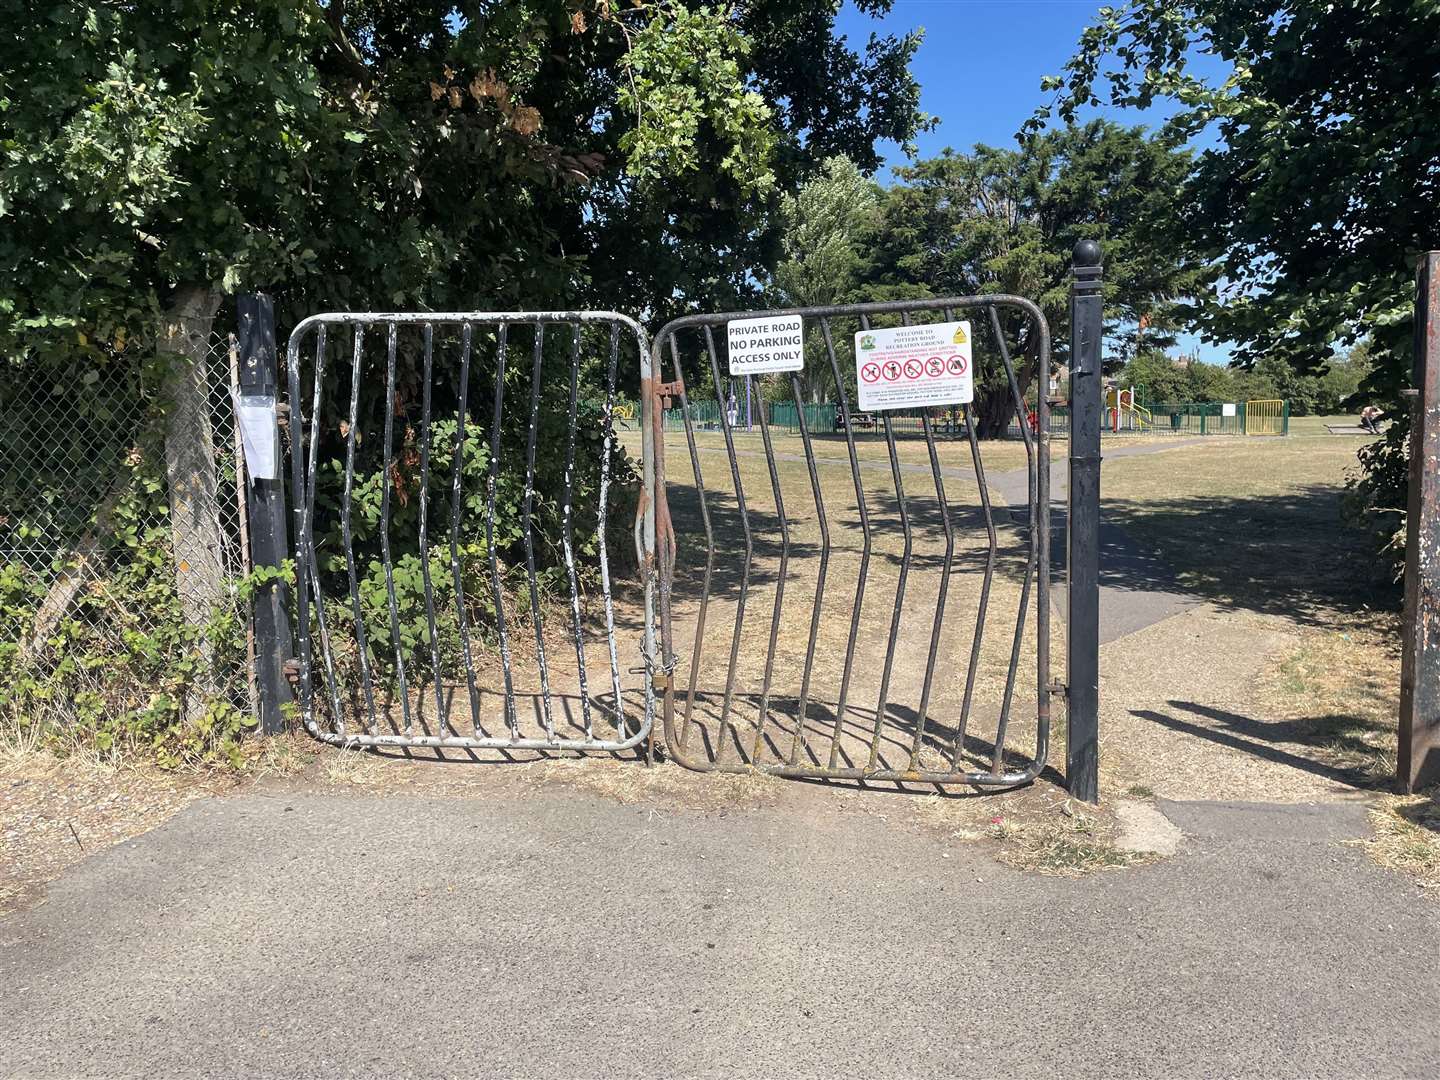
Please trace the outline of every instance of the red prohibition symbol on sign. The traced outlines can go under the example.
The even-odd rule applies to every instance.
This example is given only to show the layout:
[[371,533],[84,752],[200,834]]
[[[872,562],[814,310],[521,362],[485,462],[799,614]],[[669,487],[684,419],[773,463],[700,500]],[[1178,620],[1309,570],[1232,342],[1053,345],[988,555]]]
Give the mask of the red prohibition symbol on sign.
[[926,371],[930,377],[939,377],[944,373],[945,367],[944,363],[939,356],[935,356],[928,359],[925,364]]
[[955,355],[949,358],[947,364],[949,370],[952,375],[963,375],[966,370],[966,361],[963,356]]
[[874,383],[880,378],[881,372],[879,366],[874,363],[865,363],[861,369],[861,377],[867,383]]
[[895,381],[900,377],[901,371],[900,365],[894,361],[887,361],[883,367],[883,372],[884,376],[887,381]]
[[906,360],[904,364],[904,372],[907,378],[914,380],[919,378],[923,372],[923,367],[921,361],[915,358],[911,358]]

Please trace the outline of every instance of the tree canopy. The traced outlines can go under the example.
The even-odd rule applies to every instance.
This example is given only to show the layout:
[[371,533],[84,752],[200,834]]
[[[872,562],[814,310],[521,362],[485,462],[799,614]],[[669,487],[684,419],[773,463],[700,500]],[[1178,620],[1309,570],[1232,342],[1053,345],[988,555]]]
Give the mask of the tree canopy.
[[732,7],[533,0],[505,4],[372,0],[261,0],[239,7],[198,0],[162,5],[91,5],[72,0],[39,0],[0,28],[0,342],[11,356],[49,340],[71,351],[147,327],[185,283],[220,291],[275,288],[285,322],[321,308],[569,306],[589,302],[661,315],[689,305],[737,302],[778,253],[773,217],[778,198],[837,151],[873,170],[877,138],[909,142],[925,122],[908,68],[918,37],[873,36],[859,53],[836,35],[829,0],[755,0]]
[[[1440,245],[1440,128],[1432,121],[1440,107],[1440,7],[1429,0],[1373,0],[1367,3],[1299,4],[1267,0],[1134,0],[1122,7],[1103,7],[1062,74],[1046,81],[1057,97],[1026,126],[1033,136],[1054,116],[1065,122],[1098,103],[1143,108],[1163,99],[1179,107],[1165,133],[1176,141],[1211,136],[1215,143],[1199,153],[1178,205],[1177,227],[1221,272],[1220,287],[1201,294],[1197,321],[1210,338],[1235,343],[1235,359],[1243,365],[1278,356],[1302,372],[1319,368],[1340,347],[1369,337],[1377,364],[1373,388],[1394,392],[1408,370],[1414,255]],[[1226,72],[1222,79],[1206,79],[1194,68],[1197,56],[1218,58]]]
[[[1105,249],[1105,301],[1109,322],[1136,324],[1144,316],[1150,345],[1167,344],[1189,298],[1206,286],[1212,271],[1184,243],[1155,243],[1190,166],[1189,154],[1144,131],[1099,120],[1043,133],[1014,149],[979,145],[969,154],[951,152],[895,171],[902,182],[887,191],[875,229],[866,240],[860,292],[873,299],[1005,292],[1037,300],[1050,323],[1054,361],[1064,363],[1067,342],[1070,251],[1081,238],[1099,239]],[[1008,422],[1010,403],[1003,372],[992,372],[976,394],[982,433],[997,434]],[[1003,327],[1018,355],[1029,349],[1021,321]],[[1036,374],[1034,356],[1025,355],[1020,385],[1029,386]]]

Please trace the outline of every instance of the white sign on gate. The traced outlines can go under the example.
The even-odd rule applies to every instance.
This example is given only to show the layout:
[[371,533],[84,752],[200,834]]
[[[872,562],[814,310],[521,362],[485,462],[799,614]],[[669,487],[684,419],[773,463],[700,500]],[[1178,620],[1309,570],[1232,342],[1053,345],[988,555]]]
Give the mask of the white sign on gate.
[[974,401],[971,324],[967,322],[949,322],[878,330],[863,330],[855,335],[855,353],[859,408],[864,411],[960,404]]
[[803,338],[803,317],[798,314],[772,317],[736,320],[727,323],[729,373],[733,375],[750,375],[771,372],[802,371],[804,363]]

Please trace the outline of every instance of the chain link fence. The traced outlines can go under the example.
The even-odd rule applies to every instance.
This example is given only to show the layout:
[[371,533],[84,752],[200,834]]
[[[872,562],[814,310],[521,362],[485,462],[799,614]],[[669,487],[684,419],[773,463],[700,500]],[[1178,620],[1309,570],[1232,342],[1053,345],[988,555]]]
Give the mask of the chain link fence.
[[6,722],[21,730],[89,729],[102,749],[124,740],[166,742],[182,728],[198,731],[203,745],[218,726],[247,722],[255,713],[249,619],[243,589],[248,557],[243,465],[234,420],[234,335],[212,331],[202,361],[194,364],[189,408],[174,409],[175,384],[158,375],[153,343],[116,341],[96,355],[92,347],[68,364],[13,364],[0,382],[0,556],[0,702]]

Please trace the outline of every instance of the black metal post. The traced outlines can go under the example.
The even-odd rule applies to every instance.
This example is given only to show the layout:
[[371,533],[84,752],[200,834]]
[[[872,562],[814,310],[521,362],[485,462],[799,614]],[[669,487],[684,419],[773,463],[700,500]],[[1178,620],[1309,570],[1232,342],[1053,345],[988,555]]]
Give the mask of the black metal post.
[[1397,778],[1402,791],[1415,792],[1440,782],[1440,471],[1431,464],[1440,458],[1440,252],[1432,251],[1420,256],[1417,276],[1411,421],[1401,684]]
[[1099,543],[1100,427],[1102,396],[1101,345],[1102,330],[1101,249],[1095,241],[1078,242],[1073,251],[1071,309],[1068,553],[1067,782],[1072,796],[1090,803],[1098,802],[1099,605]]
[[[294,700],[284,667],[293,655],[287,591],[282,581],[265,584],[255,592],[253,611],[261,732],[275,735],[285,731],[284,706]],[[248,294],[237,297],[240,394],[277,397],[278,376],[273,307],[269,296],[262,294]],[[275,479],[251,479],[247,487],[252,564],[255,569],[280,567],[290,555],[283,470],[277,467]],[[281,450],[276,446],[277,466]]]

